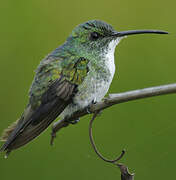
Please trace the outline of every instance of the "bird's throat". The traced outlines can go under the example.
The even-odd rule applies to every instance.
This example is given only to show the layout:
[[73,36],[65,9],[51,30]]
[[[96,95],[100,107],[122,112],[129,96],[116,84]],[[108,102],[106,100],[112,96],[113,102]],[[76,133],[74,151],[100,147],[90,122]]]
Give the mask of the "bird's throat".
[[111,78],[113,78],[115,71],[115,66],[114,57],[115,49],[118,44],[122,38],[118,38],[116,39],[111,41],[108,46],[106,50],[104,55],[105,63],[111,74]]

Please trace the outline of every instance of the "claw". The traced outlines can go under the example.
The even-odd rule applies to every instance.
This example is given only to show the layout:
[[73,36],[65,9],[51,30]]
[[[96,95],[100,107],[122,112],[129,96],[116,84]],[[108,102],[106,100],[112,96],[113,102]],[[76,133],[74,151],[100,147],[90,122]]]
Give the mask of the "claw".
[[78,123],[80,120],[80,118],[77,119],[72,121],[68,122],[73,125]]
[[90,114],[91,114],[90,108],[90,104],[86,109],[87,113]]
[[97,102],[96,97],[92,100],[92,104],[96,104]]
[[91,103],[91,104],[87,106],[86,110],[88,114],[89,114],[93,113],[90,111],[90,107],[92,104],[96,104],[97,103],[96,98],[94,98]]

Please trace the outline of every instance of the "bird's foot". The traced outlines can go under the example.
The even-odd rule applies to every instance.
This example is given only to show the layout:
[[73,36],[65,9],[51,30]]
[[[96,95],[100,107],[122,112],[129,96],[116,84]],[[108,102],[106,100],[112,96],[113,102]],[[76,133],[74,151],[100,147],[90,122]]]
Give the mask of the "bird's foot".
[[96,104],[97,102],[96,98],[95,97],[92,101],[92,104]]
[[96,98],[94,98],[91,103],[91,104],[86,107],[86,110],[88,114],[91,114],[92,113],[90,108],[91,106],[92,105],[97,103]]
[[86,110],[88,114],[91,114],[90,105],[86,107]]
[[73,125],[77,124],[80,120],[80,118],[79,118],[77,119],[76,119],[72,121],[68,121],[68,123]]

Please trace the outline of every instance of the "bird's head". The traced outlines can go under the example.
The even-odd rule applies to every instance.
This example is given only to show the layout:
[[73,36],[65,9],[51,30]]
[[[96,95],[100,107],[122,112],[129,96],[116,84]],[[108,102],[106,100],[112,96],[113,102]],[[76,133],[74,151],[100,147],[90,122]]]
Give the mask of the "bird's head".
[[74,49],[81,56],[91,56],[104,55],[112,51],[113,54],[115,49],[115,48],[122,38],[129,35],[141,34],[148,33],[162,34],[166,34],[168,33],[164,31],[154,30],[135,30],[123,31],[119,32],[115,30],[114,30],[112,26],[102,21],[98,20],[93,20],[86,22],[77,26],[72,32],[68,39],[66,41],[72,45],[70,47]]

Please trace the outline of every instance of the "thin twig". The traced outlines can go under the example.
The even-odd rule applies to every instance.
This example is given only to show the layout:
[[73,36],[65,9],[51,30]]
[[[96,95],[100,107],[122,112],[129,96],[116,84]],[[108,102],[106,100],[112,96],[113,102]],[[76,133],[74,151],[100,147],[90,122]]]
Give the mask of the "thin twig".
[[134,174],[131,174],[128,169],[128,167],[123,164],[118,163],[119,160],[124,156],[125,152],[125,150],[122,151],[121,155],[117,157],[114,159],[108,159],[103,156],[98,150],[95,144],[92,132],[92,126],[95,119],[99,113],[99,111],[98,111],[94,113],[92,118],[89,124],[89,136],[91,144],[95,152],[98,156],[98,157],[104,161],[115,165],[119,167],[121,174],[121,180],[134,180]]
[[117,157],[114,159],[108,159],[103,156],[98,150],[96,146],[93,138],[92,129],[92,125],[99,112],[98,111],[94,113],[92,118],[89,124],[89,136],[91,144],[95,152],[100,158],[106,162],[111,163],[115,163],[121,159],[124,155],[125,154],[125,150],[122,151],[121,155]]
[[[114,94],[110,94],[109,97],[98,103],[94,104],[91,105],[89,109],[90,113],[95,113],[96,111],[100,111],[109,107],[113,105],[130,101],[140,99],[156,96],[174,93],[176,93],[176,83],[172,83],[174,84],[171,84],[159,86],[147,88],[136,90],[120,93]],[[68,118],[63,119],[53,124],[52,131],[52,142],[51,140],[52,144],[55,136],[56,138],[56,134],[60,129],[69,125],[68,121],[72,121],[88,114],[87,110],[86,108],[79,111],[78,111],[73,114]]]
[[[114,94],[109,95],[109,98],[107,98],[100,102],[95,104],[92,104],[89,109],[89,113],[94,113],[92,120],[90,121],[89,132],[91,143],[97,155],[102,159],[107,162],[115,164],[120,168],[121,174],[121,179],[124,180],[133,180],[134,178],[134,174],[129,173],[128,169],[125,165],[117,163],[117,161],[121,159],[123,156],[125,152],[123,150],[120,156],[113,160],[108,159],[101,155],[101,154],[97,149],[94,142],[92,134],[92,124],[97,115],[98,112],[113,105],[126,102],[133,100],[141,99],[149,97],[157,96],[167,94],[176,93],[176,83],[173,84],[165,85],[142,89],[138,90],[130,91],[122,93]],[[58,131],[62,128],[68,126],[70,122],[83,116],[88,114],[87,110],[86,108],[76,112],[69,117],[68,117],[57,122],[53,125],[52,132],[51,144],[53,144],[53,141],[56,136],[57,131]]]

